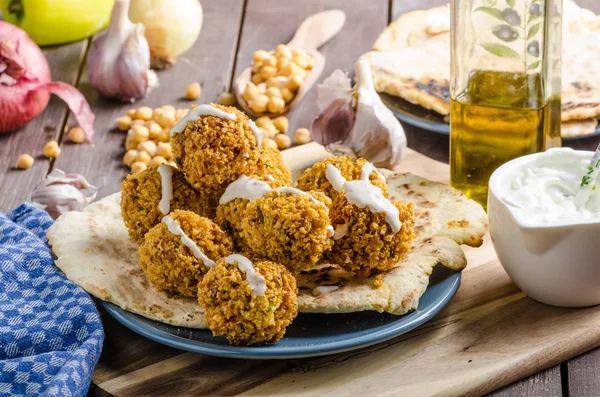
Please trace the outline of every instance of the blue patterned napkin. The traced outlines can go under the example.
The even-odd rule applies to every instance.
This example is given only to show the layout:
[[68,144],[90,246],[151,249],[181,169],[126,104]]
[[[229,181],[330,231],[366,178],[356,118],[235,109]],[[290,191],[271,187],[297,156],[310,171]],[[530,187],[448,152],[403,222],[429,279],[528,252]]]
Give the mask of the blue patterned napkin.
[[0,214],[0,396],[86,396],[94,368],[100,354],[104,336],[100,318],[94,303],[86,292],[68,280],[55,265],[45,235],[52,222],[47,213],[28,204],[23,204],[6,215]]

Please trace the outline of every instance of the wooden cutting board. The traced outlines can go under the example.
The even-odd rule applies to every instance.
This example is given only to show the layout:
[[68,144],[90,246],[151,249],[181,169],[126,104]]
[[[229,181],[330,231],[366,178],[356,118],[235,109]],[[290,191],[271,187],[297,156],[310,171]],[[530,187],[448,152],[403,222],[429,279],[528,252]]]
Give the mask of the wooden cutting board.
[[[116,340],[112,337],[95,372],[94,381],[101,389],[116,396],[147,395],[186,395],[313,396],[478,396],[540,371],[600,345],[600,306],[582,309],[567,309],[548,306],[529,299],[514,285],[499,263],[488,235],[481,248],[465,248],[469,263],[463,274],[462,285],[452,301],[435,319],[413,331],[387,342],[357,351],[316,358],[289,360],[256,361],[215,358],[198,354],[178,352],[132,334],[113,322],[106,334],[120,332],[123,337]],[[410,150],[397,171],[407,171],[438,181],[449,182],[449,166]],[[286,162],[297,172],[328,154],[314,143],[285,151]]]

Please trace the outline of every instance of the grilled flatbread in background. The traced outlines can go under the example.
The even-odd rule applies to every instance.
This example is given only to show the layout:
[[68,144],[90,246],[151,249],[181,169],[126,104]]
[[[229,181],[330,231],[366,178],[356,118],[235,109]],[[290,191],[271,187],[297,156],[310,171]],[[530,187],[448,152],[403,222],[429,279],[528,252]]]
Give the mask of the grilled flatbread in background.
[[590,119],[586,120],[574,120],[563,122],[561,126],[561,134],[563,138],[571,138],[585,136],[593,134],[596,130],[598,123],[598,119]]
[[[416,207],[416,221],[415,230],[417,237],[407,258],[381,277],[382,286],[375,287],[376,278],[358,279],[332,265],[324,265],[299,277],[299,309],[303,312],[336,313],[369,310],[385,311],[395,314],[403,314],[418,307],[419,299],[426,290],[433,267],[440,263],[454,270],[462,270],[467,264],[459,244],[480,245],[487,226],[487,216],[480,206],[449,186],[431,181],[409,174],[396,174],[383,170],[388,179],[390,197],[413,202]],[[203,311],[195,299],[177,297],[156,289],[139,266],[138,244],[129,237],[120,212],[120,194],[114,194],[92,204],[80,212],[72,212],[62,215],[48,231],[48,239],[57,258],[55,263],[71,280],[96,297],[148,318],[177,326],[196,328],[206,328]],[[337,285],[338,290],[317,296],[313,295],[313,288],[324,285]]]
[[[450,37],[449,30],[450,15],[448,7],[438,7],[428,10],[419,10],[406,13],[386,28],[376,41],[372,51],[361,56],[372,66],[375,87],[377,91],[400,97],[410,102],[444,115],[449,114]],[[600,24],[600,18],[590,11],[577,6],[572,0],[565,0],[563,11],[563,22],[562,121],[600,118]],[[589,122],[584,124],[587,128],[577,128],[578,131],[586,131],[593,133]],[[575,124],[565,126],[567,133],[575,128]],[[447,23],[443,23],[444,17]]]

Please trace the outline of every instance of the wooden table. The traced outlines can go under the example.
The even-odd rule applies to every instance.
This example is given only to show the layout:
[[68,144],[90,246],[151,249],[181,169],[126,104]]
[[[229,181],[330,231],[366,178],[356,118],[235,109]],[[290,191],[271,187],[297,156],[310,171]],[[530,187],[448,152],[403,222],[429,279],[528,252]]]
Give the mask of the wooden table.
[[[337,68],[351,70],[355,59],[370,48],[377,36],[388,23],[406,11],[443,4],[448,0],[304,0],[300,2],[289,0],[203,0],[204,25],[198,41],[170,70],[159,73],[160,87],[134,106],[172,104],[182,108],[190,105],[181,99],[187,85],[197,80],[202,84],[202,102],[216,101],[219,93],[230,89],[233,77],[248,64],[254,51],[261,48],[268,49],[289,40],[299,23],[306,17],[321,10],[337,8],[345,11],[347,19],[341,33],[321,49],[327,60],[324,77]],[[54,167],[83,174],[91,183],[101,186],[100,197],[116,192],[128,170],[121,164],[125,135],[114,130],[114,119],[131,107],[101,98],[88,83],[84,60],[90,39],[62,46],[44,48],[54,79],[73,83],[85,94],[96,115],[94,145],[75,145],[63,140],[73,120],[62,102],[53,97],[44,113],[16,133],[0,136],[0,211],[6,211],[27,199],[32,189]],[[121,382],[126,386],[127,374],[158,362],[170,362],[169,376],[159,381],[153,380],[147,389],[128,391],[120,395],[183,395],[192,390],[194,395],[231,395],[251,389],[262,382],[294,369],[300,360],[255,362],[195,356],[150,341],[130,331],[102,312],[106,333],[106,339],[102,356],[96,370],[90,394],[102,396],[111,395],[99,386],[108,382]],[[495,392],[491,396],[600,396],[600,349],[596,349]],[[410,147],[440,161],[448,162],[448,138],[405,125]],[[302,105],[290,115],[290,130],[309,126],[316,113],[314,88]],[[62,155],[54,161],[47,161],[41,154],[43,145],[52,138],[62,142]],[[25,172],[13,169],[16,158],[20,153],[28,153],[37,158],[34,166]],[[567,145],[575,148],[591,150],[597,145],[598,138],[589,138]],[[600,5],[596,0],[576,0],[580,4],[599,13]],[[156,377],[160,379],[161,369],[157,368]],[[334,357],[329,365],[336,365]]]

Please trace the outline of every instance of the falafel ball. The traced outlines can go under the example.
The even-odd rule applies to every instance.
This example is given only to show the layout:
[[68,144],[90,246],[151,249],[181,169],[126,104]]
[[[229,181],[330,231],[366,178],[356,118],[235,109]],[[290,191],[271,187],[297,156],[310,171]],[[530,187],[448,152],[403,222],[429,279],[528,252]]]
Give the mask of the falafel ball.
[[[182,236],[172,233],[164,221],[155,226],[147,233],[143,243],[139,246],[140,266],[153,284],[160,289],[168,292],[187,297],[197,297],[197,286],[209,268],[201,258],[196,257],[193,250],[183,242]],[[177,210],[168,214],[179,226],[183,232],[198,248],[207,257],[214,262],[231,254],[233,249],[233,244],[230,237],[213,222],[190,211]]]
[[409,251],[414,237],[414,213],[412,203],[406,204],[397,200],[391,200],[392,204],[399,210],[401,229],[395,234],[387,222],[385,213],[374,213],[368,208],[359,208],[349,203],[344,196],[339,196],[333,203],[330,212],[331,221],[336,231],[336,236],[341,229],[341,238],[335,239],[331,251],[326,253],[326,259],[340,266],[345,270],[353,272],[361,277],[367,277],[376,272],[389,270],[402,260]]
[[211,104],[215,108],[234,115],[237,119],[231,120],[214,116],[202,116],[197,120],[188,122],[183,132],[171,134],[171,142],[175,161],[184,173],[190,185],[199,191],[211,192],[217,197],[221,195],[229,183],[234,182],[241,174],[250,175],[260,170],[261,152],[253,131],[250,126],[248,117],[242,112],[233,107]]
[[262,147],[261,152],[261,159],[262,167],[252,176],[258,179],[266,181],[273,188],[284,186],[291,186],[292,182],[290,169],[285,166],[282,154],[277,148],[267,147]]
[[[139,173],[129,175],[121,184],[122,193],[121,198],[121,211],[124,222],[128,229],[129,235],[140,243],[143,242],[145,234],[154,226],[158,224],[163,216],[159,208],[159,203],[162,197],[162,179],[157,167],[151,167]],[[217,202],[212,198],[200,192],[195,191],[187,182],[182,172],[172,166],[172,179],[173,197],[170,203],[170,210],[189,210],[201,216],[214,217]]]
[[[306,191],[322,191],[334,201],[341,194],[336,191],[326,177],[326,169],[328,164],[334,165],[340,172],[343,177],[349,181],[361,179],[362,170],[363,166],[369,162],[362,158],[354,159],[347,156],[335,156],[323,160],[316,163],[311,167],[305,170],[298,180],[296,187],[301,190]],[[372,184],[380,187],[385,197],[388,197],[388,187],[383,177],[378,172],[370,172],[369,179]]]
[[320,260],[324,252],[330,249],[332,244],[332,230],[327,207],[331,204],[331,200],[321,192],[308,192],[311,196],[295,193],[281,192],[274,190],[264,196],[249,203],[246,209],[240,233],[243,243],[260,256],[282,264],[294,273],[313,266]]
[[266,288],[262,295],[259,288],[253,289],[246,271],[240,270],[238,260],[244,259],[236,255],[225,259],[217,260],[215,267],[208,271],[203,279],[198,285],[198,301],[204,309],[207,322],[214,336],[225,336],[232,345],[251,345],[273,343],[282,338],[288,326],[296,316],[298,309],[296,280],[284,266],[273,262],[265,261],[249,262],[259,277],[263,277]]

